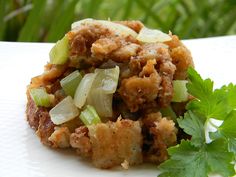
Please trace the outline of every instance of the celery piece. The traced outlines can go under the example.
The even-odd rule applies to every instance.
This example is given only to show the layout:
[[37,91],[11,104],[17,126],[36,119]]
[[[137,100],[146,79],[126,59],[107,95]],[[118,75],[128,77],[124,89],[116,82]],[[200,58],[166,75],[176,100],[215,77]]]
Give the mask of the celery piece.
[[94,73],[91,73],[87,74],[83,77],[76,90],[74,97],[74,102],[77,107],[81,109],[84,105],[86,101],[87,97],[89,93],[93,83],[96,76],[96,74]]
[[97,113],[95,109],[91,105],[87,105],[85,110],[82,111],[79,117],[80,117],[81,120],[86,126],[99,123],[101,122],[100,118]]
[[171,107],[172,106],[168,106],[168,107],[160,109],[160,111],[162,115],[162,117],[169,117],[175,122],[177,122],[177,118],[176,114]]
[[62,87],[66,94],[72,97],[73,99],[76,89],[78,86],[82,78],[82,77],[79,71],[75,70],[77,71],[72,72],[72,73],[61,80],[60,83]]
[[172,102],[183,102],[188,100],[188,94],[187,90],[186,85],[188,81],[184,80],[174,80],[173,82],[174,94],[172,100]]
[[30,89],[30,93],[31,97],[37,106],[49,107],[51,106],[49,94],[46,92],[44,88],[32,88],[34,89]]
[[65,98],[60,102],[53,108],[49,111],[49,114],[51,119],[54,124],[59,125],[66,122],[71,120],[75,118],[75,117],[79,115],[79,111],[75,105],[74,104],[73,99],[69,96],[68,96]]
[[67,36],[65,35],[61,40],[57,41],[57,42],[51,50],[49,54],[50,59],[50,63],[53,64],[58,64],[60,65],[66,63],[67,59],[68,59],[69,51],[69,40]]

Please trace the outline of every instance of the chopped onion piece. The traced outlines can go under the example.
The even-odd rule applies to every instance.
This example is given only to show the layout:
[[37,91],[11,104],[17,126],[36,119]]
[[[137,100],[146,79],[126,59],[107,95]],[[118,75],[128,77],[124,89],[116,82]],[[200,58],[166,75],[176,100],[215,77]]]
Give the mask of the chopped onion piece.
[[82,78],[82,77],[79,71],[77,71],[77,70],[73,72],[61,80],[60,83],[62,87],[66,94],[72,97],[73,99],[76,90]]
[[95,108],[89,105],[87,105],[85,110],[82,111],[79,117],[86,126],[99,123],[101,122],[100,118],[97,113],[95,109],[93,109]]
[[186,85],[188,81],[184,80],[174,80],[173,82],[174,94],[172,100],[172,102],[183,102],[188,100],[188,94],[187,90]]
[[114,31],[117,35],[126,36],[130,35],[134,37],[138,36],[137,35],[137,33],[135,31],[128,27],[124,25],[118,23],[110,22],[112,21],[100,20],[96,20],[89,18],[87,19],[85,19],[80,21],[74,22],[71,26],[72,30],[77,30],[75,29],[81,26],[81,25],[92,24],[98,24],[102,25],[107,28],[111,30],[112,31]]
[[138,40],[142,42],[148,43],[163,42],[169,41],[173,39],[167,34],[162,32],[163,31],[151,29],[144,27],[143,27],[136,38]]
[[46,92],[44,88],[32,88],[34,89],[30,89],[30,93],[31,97],[37,106],[49,107],[51,106],[50,97],[48,93]]
[[82,25],[90,24],[94,22],[95,21],[97,21],[91,18],[85,18],[87,19],[80,20],[73,23],[72,22],[71,28],[72,30],[81,26]]
[[71,120],[75,118],[75,117],[79,115],[79,110],[77,108],[74,104],[73,99],[69,96],[68,96],[65,98],[60,102],[53,108],[49,111],[49,114],[53,123],[57,125],[59,125],[66,122]]
[[88,95],[92,86],[94,80],[96,76],[96,73],[88,73],[90,74],[86,74],[82,79],[76,90],[74,97],[74,101],[76,106],[81,109],[84,105],[86,101]]
[[115,68],[105,69],[96,69],[95,72],[97,74],[96,79],[95,79],[87,99],[87,103],[94,106],[98,113],[100,117],[104,118],[107,117],[112,117],[112,103],[113,93],[115,93],[118,84],[119,74],[119,68],[117,65]]
[[49,54],[50,58],[50,63],[53,64],[61,64],[59,65],[66,63],[67,59],[68,61],[69,49],[69,40],[66,34],[61,40],[57,41],[58,42],[54,45]]
[[101,117],[112,117],[112,112],[113,114],[112,107],[112,102],[113,94],[106,94],[103,90],[99,89],[94,89],[90,91],[87,102],[89,105],[93,105],[97,111],[98,115]]
[[96,68],[95,73],[98,73],[97,74],[96,78],[92,87],[95,88],[101,88],[104,92],[105,93],[109,94],[111,93],[115,93],[116,89],[118,84],[119,74],[120,71],[118,66],[114,67],[116,68],[106,69],[97,69]]

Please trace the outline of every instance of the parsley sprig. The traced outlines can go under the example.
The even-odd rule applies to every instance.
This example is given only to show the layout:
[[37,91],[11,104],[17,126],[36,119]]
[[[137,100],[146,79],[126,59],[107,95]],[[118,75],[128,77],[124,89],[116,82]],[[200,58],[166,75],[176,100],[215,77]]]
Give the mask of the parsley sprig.
[[[189,68],[188,72],[189,82],[187,85],[188,93],[195,97],[193,100],[188,103],[186,107],[187,111],[184,115],[177,120],[179,127],[183,129],[185,133],[191,135],[191,140],[182,140],[180,144],[169,148],[168,152],[171,158],[160,165],[161,174],[158,177],[206,177],[210,174],[219,174],[225,177],[227,177],[235,175],[234,165],[233,161],[235,160],[236,150],[236,85],[230,84],[219,89],[213,89],[213,81],[209,79],[202,79],[200,75],[192,68]],[[210,122],[215,127],[216,131],[209,134],[210,138],[210,141],[206,139],[207,135],[206,126]],[[223,121],[220,126],[214,124],[214,119]]]

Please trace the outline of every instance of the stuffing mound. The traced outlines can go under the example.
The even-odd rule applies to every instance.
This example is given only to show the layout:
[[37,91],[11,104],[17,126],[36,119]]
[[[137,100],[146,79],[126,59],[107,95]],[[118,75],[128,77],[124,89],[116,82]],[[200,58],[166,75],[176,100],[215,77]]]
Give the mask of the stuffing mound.
[[176,35],[166,34],[158,30],[147,29],[140,21],[109,21],[86,19],[73,23],[72,28],[52,49],[50,53],[50,62],[45,65],[44,72],[40,75],[32,78],[27,88],[27,97],[28,101],[26,111],[27,120],[29,124],[36,132],[42,143],[52,148],[73,148],[79,156],[90,159],[97,168],[109,168],[120,165],[126,169],[130,166],[147,162],[158,164],[168,159],[167,148],[174,145],[184,136],[175,124],[176,117],[183,114],[185,105],[188,101],[188,97],[179,101],[172,101],[175,93],[174,81],[187,81],[187,68],[194,64],[190,53]]

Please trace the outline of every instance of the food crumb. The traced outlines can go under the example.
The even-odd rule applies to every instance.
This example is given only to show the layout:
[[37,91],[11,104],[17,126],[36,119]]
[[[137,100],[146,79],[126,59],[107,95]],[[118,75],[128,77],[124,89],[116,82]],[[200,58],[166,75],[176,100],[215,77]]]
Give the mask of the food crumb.
[[128,170],[129,166],[129,162],[126,160],[125,159],[123,163],[121,163],[121,166],[126,170]]

